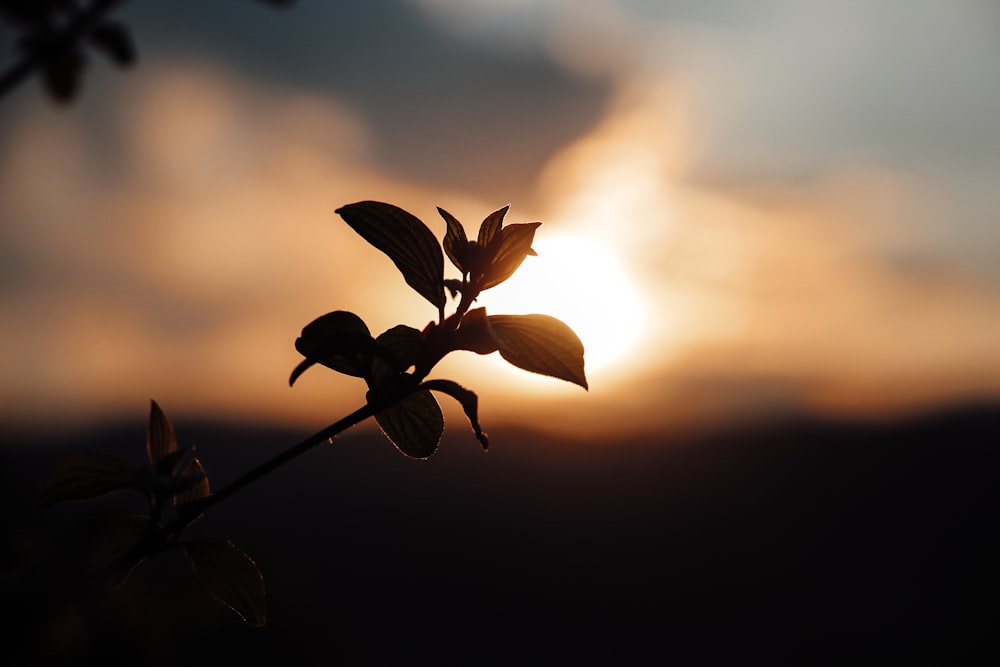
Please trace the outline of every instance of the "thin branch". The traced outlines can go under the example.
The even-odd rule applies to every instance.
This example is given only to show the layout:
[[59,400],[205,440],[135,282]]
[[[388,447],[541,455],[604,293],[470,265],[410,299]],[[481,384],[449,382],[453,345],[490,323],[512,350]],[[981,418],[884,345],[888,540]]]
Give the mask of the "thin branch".
[[312,435],[289,449],[284,451],[230,483],[218,491],[195,503],[185,511],[172,532],[178,531],[203,514],[209,509],[257,480],[316,446],[331,439],[351,427],[363,421],[374,414],[374,409],[369,403],[336,422]]

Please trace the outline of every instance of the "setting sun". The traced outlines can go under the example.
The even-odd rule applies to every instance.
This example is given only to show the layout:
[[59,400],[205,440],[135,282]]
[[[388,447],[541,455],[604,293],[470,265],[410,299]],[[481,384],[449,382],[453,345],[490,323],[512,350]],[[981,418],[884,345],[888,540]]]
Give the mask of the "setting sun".
[[546,236],[543,231],[537,235],[533,246],[539,257],[528,257],[512,278],[503,284],[484,293],[480,299],[490,313],[547,313],[561,319],[575,331],[584,343],[587,376],[607,370],[628,355],[638,342],[642,326],[642,310],[636,284],[610,246],[595,238],[567,233]]

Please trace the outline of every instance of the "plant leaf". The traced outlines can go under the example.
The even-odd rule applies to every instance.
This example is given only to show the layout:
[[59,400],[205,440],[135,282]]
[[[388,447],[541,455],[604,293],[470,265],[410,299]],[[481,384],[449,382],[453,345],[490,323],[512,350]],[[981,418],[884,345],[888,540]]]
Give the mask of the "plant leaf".
[[116,64],[123,67],[133,64],[136,59],[136,50],[129,30],[121,23],[111,20],[107,20],[93,30],[89,36],[90,41]]
[[183,505],[203,499],[209,496],[210,492],[210,488],[209,481],[202,464],[198,458],[194,458],[190,463],[181,476],[182,479],[198,480],[192,482],[191,486],[175,494],[173,500],[174,504],[179,507]]
[[445,294],[442,286],[444,263],[441,247],[433,234],[422,221],[403,209],[386,203],[371,201],[364,201],[338,208],[336,212],[358,233],[372,245],[387,255],[399,269],[407,283],[422,296],[439,309],[445,305]]
[[504,218],[510,207],[508,204],[493,212],[486,217],[480,227],[478,235],[478,244],[484,248],[488,247],[497,233],[501,230]]
[[213,598],[230,608],[247,623],[257,628],[266,623],[265,590],[263,578],[253,560],[227,540],[197,536],[183,541],[182,546],[196,574]]
[[145,558],[129,563],[122,560],[147,534],[149,527],[149,518],[142,516],[130,516],[115,519],[100,533],[92,546],[89,564],[91,572],[96,575],[105,575],[110,577],[111,588],[115,588],[123,584],[131,573]]
[[446,254],[454,266],[464,274],[469,272],[470,268],[467,261],[468,247],[468,240],[463,225],[453,216],[439,206],[438,211],[447,224],[447,230],[442,244]]
[[489,262],[481,282],[481,290],[498,285],[510,277],[521,264],[527,255],[533,252],[531,248],[536,228],[542,224],[541,222],[513,224],[503,228],[493,240],[487,249]]
[[446,287],[453,298],[457,296],[459,292],[466,288],[461,280],[453,279],[445,279],[443,282],[444,287]]
[[319,363],[340,373],[363,378],[368,376],[371,368],[371,362],[376,346],[364,321],[353,313],[346,311],[335,311],[318,317],[304,328],[301,335],[295,342],[295,347],[310,363],[302,363],[293,371],[290,381],[291,385],[303,371],[314,363]]
[[305,359],[294,368],[290,375],[289,382],[289,386],[293,386],[297,379],[309,368],[313,366],[316,362],[310,359]]
[[390,376],[403,372],[413,364],[413,359],[423,340],[423,336],[419,330],[405,325],[398,325],[380,334],[376,341],[392,359],[376,358],[372,365],[372,384],[377,385]]
[[188,458],[192,451],[190,447],[185,448],[173,451],[162,458],[156,466],[155,473],[164,477],[169,478],[174,476],[183,468],[187,468]]
[[436,379],[425,382],[421,385],[423,388],[448,394],[461,404],[465,413],[468,418],[477,438],[486,451],[489,445],[488,436],[482,429],[478,419],[478,395],[450,380]]
[[79,90],[84,71],[87,61],[85,57],[74,44],[56,50],[45,58],[42,65],[42,74],[45,87],[52,100],[59,103],[69,103],[75,98]]
[[147,434],[147,454],[152,468],[157,471],[161,463],[168,455],[176,452],[176,439],[174,429],[172,424],[155,400],[151,400],[151,406]]
[[547,315],[533,314],[529,315],[496,315],[488,317],[494,335],[499,342],[499,350],[502,357],[512,364],[522,369],[568,381],[588,389],[584,368],[584,346],[572,329],[558,319]]
[[116,491],[136,487],[136,468],[126,460],[111,456],[98,454],[79,454],[65,459],[56,466],[42,484],[37,502],[39,506],[44,509],[58,503],[92,499]]
[[389,407],[376,413],[375,418],[384,434],[404,455],[414,458],[425,459],[434,454],[440,441],[444,426],[444,420],[440,407],[429,390],[418,390]]

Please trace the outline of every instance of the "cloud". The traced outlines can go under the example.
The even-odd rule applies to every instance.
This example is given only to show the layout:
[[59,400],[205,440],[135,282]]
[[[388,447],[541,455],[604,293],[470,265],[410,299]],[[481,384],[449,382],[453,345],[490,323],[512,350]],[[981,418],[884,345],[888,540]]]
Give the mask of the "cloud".
[[132,97],[111,102],[119,117],[110,136],[99,137],[84,118],[36,106],[21,116],[0,167],[0,217],[4,218],[3,346],[3,419],[20,421],[57,413],[64,422],[106,416],[155,397],[174,410],[282,418],[335,413],[364,399],[358,387],[334,384],[321,393],[307,377],[292,391],[286,377],[299,358],[292,345],[302,326],[327,310],[346,309],[362,313],[376,331],[396,323],[396,316],[420,326],[435,314],[406,299],[407,291],[391,264],[339,223],[333,210],[347,202],[370,198],[388,199],[427,217],[435,202],[467,203],[465,196],[413,186],[373,171],[364,122],[352,110],[311,95],[272,95],[228,72],[190,64],[147,68],[145,85]]
[[[635,349],[583,394],[554,380],[532,379],[470,354],[447,360],[440,372],[480,392],[483,422],[512,420],[566,433],[676,428],[747,416],[810,409],[854,412],[908,408],[1000,392],[996,342],[1000,335],[993,214],[996,207],[990,114],[971,111],[949,116],[950,105],[911,82],[889,106],[892,91],[882,89],[922,38],[958,39],[959,27],[969,25],[968,44],[919,55],[932,87],[989,50],[972,5],[955,5],[955,16],[919,3],[909,37],[891,51],[889,14],[856,4],[770,3],[767,9],[726,20],[726,2],[705,14],[662,15],[636,3],[520,3],[459,8],[443,0],[419,5],[443,29],[464,30],[467,48],[492,13],[502,12],[509,30],[524,30],[550,62],[612,87],[600,116],[586,131],[558,135],[519,170],[468,135],[481,134],[500,144],[524,128],[521,114],[457,88],[458,107],[484,110],[452,135],[449,170],[484,173],[481,161],[492,162],[494,179],[487,190],[388,166],[381,145],[386,117],[370,116],[370,101],[257,78],[197,58],[145,63],[144,79],[102,106],[104,121],[30,106],[8,123],[8,146],[0,160],[0,304],[4,309],[0,419],[89,419],[142,411],[150,395],[170,410],[323,424],[362,400],[360,383],[316,370],[289,390],[285,381],[298,356],[291,345],[303,324],[331,309],[353,310],[379,332],[401,321],[419,328],[435,314],[406,288],[392,265],[339,222],[332,211],[351,200],[383,199],[405,207],[442,232],[433,207],[440,204],[471,225],[508,200],[516,220],[542,219],[541,233],[594,239],[625,264],[644,312]],[[962,102],[992,104],[992,84],[973,66],[966,80],[941,84]],[[866,17],[865,28],[845,50],[836,36]],[[435,134],[413,140],[439,144],[450,120],[434,118]],[[614,303],[594,302],[614,319]],[[547,98],[523,97],[524,108]]]
[[[589,410],[564,393],[546,407],[554,429],[575,429],[581,433],[686,427],[809,410],[857,414],[901,410],[1000,393],[1000,367],[995,347],[1000,325],[997,287],[942,250],[934,264],[911,264],[902,260],[909,241],[923,252],[925,239],[911,240],[905,222],[914,200],[919,202],[928,184],[912,172],[853,163],[840,164],[820,178],[803,181],[762,180],[751,184],[706,184],[690,177],[705,129],[692,113],[691,92],[678,85],[644,84],[623,85],[604,122],[558,155],[546,168],[542,191],[549,227],[595,235],[621,255],[637,277],[636,289],[647,310],[643,336],[627,361],[623,380],[592,384]],[[502,406],[512,414],[529,409],[530,402],[511,397]],[[616,317],[614,303],[596,305]]]
[[1000,60],[1000,14],[986,4],[974,1],[808,2],[781,0],[760,3],[714,2],[651,3],[640,0],[590,0],[583,2],[460,3],[449,0],[424,0],[418,4],[450,30],[476,35],[488,44],[505,38],[509,31],[495,26],[509,26],[542,45],[556,62],[579,73],[611,80],[615,92],[652,85],[674,87],[683,91],[690,136],[682,137],[687,155],[685,180],[708,187],[766,186],[777,182],[792,186],[837,179],[844,172],[878,170],[910,182],[914,197],[897,211],[896,236],[882,240],[886,254],[925,264],[945,263],[978,273],[992,282],[1000,281],[994,183],[1000,170],[1000,87],[991,64]]
[[518,46],[504,50],[487,47],[493,42],[444,27],[406,0],[298,3],[287,11],[273,11],[251,2],[219,4],[189,0],[173,0],[167,3],[130,3],[122,15],[135,28],[145,62],[170,61],[183,57],[219,63],[289,95],[302,90],[336,104],[349,104],[368,125],[370,154],[374,165],[400,179],[436,187],[461,189],[499,204],[514,199],[525,202],[532,190],[532,177],[557,147],[583,133],[599,117],[607,92],[605,82],[581,77],[554,63],[541,48],[525,48],[521,22],[494,33],[516,40]]

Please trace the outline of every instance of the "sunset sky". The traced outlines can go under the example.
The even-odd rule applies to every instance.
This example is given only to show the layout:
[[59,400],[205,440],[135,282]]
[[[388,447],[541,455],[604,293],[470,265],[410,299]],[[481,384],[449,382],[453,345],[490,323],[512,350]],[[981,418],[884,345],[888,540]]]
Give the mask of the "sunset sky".
[[[436,372],[479,392],[483,425],[506,423],[599,437],[816,411],[837,415],[879,415],[1000,396],[1000,7],[986,0],[670,0],[384,0],[336,2],[300,0],[284,11],[248,1],[135,0],[118,13],[137,41],[138,66],[122,73],[94,55],[80,99],[67,109],[52,105],[34,80],[0,102],[0,417],[6,425],[73,426],[108,419],[143,419],[151,397],[172,413],[322,427],[363,402],[363,382],[312,369],[290,389],[287,376],[301,358],[292,346],[303,325],[329,310],[353,310],[377,333],[401,322],[420,329],[436,315],[380,253],[369,247],[333,211],[344,204],[369,199],[399,204],[444,236],[437,205],[457,216],[472,235],[485,215],[509,202],[508,222],[543,221],[522,271],[480,299],[490,313],[543,312],[576,328],[585,345],[590,390],[506,368],[501,360],[458,352]],[[450,426],[461,424],[459,410],[445,404]]]

